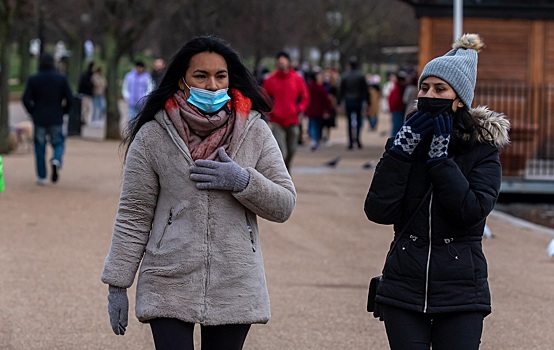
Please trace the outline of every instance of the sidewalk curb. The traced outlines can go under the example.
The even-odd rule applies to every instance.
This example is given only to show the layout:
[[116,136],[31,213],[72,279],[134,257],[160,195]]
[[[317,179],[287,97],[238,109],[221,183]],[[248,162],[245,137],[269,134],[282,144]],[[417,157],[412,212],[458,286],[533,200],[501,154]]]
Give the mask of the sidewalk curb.
[[503,220],[517,227],[529,229],[536,232],[554,237],[554,229],[553,229],[533,223],[516,217],[497,210],[493,210],[490,215],[492,217],[499,220]]

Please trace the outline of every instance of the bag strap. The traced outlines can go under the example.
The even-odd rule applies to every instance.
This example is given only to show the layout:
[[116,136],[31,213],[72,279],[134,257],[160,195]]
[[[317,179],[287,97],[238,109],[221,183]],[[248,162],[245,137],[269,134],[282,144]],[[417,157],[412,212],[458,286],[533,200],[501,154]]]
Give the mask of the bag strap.
[[423,205],[431,193],[432,191],[432,186],[430,186],[426,193],[409,219],[403,228],[398,234],[399,238],[407,229]]
[[417,207],[403,228],[396,236],[397,238],[395,239],[393,244],[389,252],[393,251],[398,241],[407,229],[425,202],[431,193],[433,188],[432,185],[431,185],[419,203]]

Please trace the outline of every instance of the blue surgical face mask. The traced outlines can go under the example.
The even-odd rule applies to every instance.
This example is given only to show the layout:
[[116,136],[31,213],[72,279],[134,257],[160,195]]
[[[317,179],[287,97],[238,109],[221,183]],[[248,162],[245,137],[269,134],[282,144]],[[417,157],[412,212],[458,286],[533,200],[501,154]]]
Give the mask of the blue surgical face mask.
[[222,109],[229,100],[231,99],[227,93],[228,89],[220,89],[216,91],[212,91],[188,86],[182,77],[184,84],[189,88],[190,94],[189,98],[187,100],[188,102],[196,107],[201,111],[207,114],[211,114],[216,112]]

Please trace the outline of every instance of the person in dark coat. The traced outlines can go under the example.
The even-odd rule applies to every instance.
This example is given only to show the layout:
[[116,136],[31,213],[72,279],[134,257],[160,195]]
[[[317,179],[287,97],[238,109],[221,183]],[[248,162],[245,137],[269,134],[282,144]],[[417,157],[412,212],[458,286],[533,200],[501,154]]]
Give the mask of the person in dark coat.
[[387,142],[385,153],[377,166],[364,206],[367,217],[373,222],[394,225],[395,236],[387,255],[375,301],[380,307],[391,349],[398,349],[471,350],[479,348],[484,317],[492,312],[486,260],[482,248],[482,238],[487,216],[492,210],[498,197],[501,181],[501,165],[499,159],[499,149],[508,143],[509,122],[503,115],[481,107],[472,108],[477,70],[477,52],[485,46],[477,34],[466,34],[455,42],[451,51],[428,62],[419,78],[417,109],[409,117],[395,137]]
[[[339,92],[339,104],[344,101],[344,106],[347,119],[348,150],[352,150],[355,141],[359,149],[362,148],[361,137],[360,131],[362,127],[363,119],[362,108],[365,102],[368,106],[371,103],[369,95],[368,88],[365,78],[361,70],[358,69],[358,63],[355,58],[351,58],[349,62],[349,70],[342,76]],[[355,124],[355,133],[354,135],[352,129]]]
[[50,160],[51,170],[51,182],[58,182],[58,173],[62,166],[64,153],[65,137],[62,130],[63,122],[63,115],[68,113],[70,109],[73,95],[66,77],[60,74],[55,70],[53,56],[44,53],[40,60],[38,73],[30,77],[26,85],[22,100],[27,112],[31,115],[34,125],[34,139],[37,179],[37,184],[42,185],[46,184],[47,173],[45,160],[46,144],[48,140],[54,150]]

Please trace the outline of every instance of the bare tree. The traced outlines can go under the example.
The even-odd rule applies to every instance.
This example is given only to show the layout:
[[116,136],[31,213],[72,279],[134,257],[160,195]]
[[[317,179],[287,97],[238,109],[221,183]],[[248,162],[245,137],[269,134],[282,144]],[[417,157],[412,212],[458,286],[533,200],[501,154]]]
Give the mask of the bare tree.
[[31,26],[29,21],[13,21],[22,4],[27,4],[36,12],[35,20],[39,25],[39,35],[43,39],[54,38],[65,41],[72,54],[69,60],[68,74],[71,81],[75,83],[82,68],[83,40],[89,37],[102,48],[102,58],[105,64],[108,83],[107,96],[108,107],[107,138],[120,139],[118,101],[121,93],[118,82],[121,60],[124,56],[148,49],[156,55],[168,58],[185,42],[195,35],[213,34],[228,40],[255,69],[265,57],[273,57],[277,51],[286,47],[300,48],[301,60],[308,51],[302,49],[316,47],[323,54],[333,51],[340,52],[342,61],[355,54],[361,62],[379,62],[390,58],[381,55],[382,46],[417,45],[417,22],[412,8],[400,0],[310,0],[297,1],[253,0],[182,0],[177,2],[169,0],[79,0],[0,0],[0,58],[3,70],[0,74],[0,98],[2,102],[0,120],[0,151],[5,148],[8,128],[7,109],[9,57],[8,52],[13,29],[17,29],[21,48],[31,34],[25,32],[26,28]]
[[163,2],[154,0],[129,0],[125,1],[115,0],[94,1],[89,0],[89,4],[99,31],[104,33],[103,41],[107,76],[107,127],[106,138],[111,139],[121,139],[121,133],[119,128],[120,122],[120,116],[118,108],[118,103],[120,92],[117,73],[120,61],[123,55],[129,52],[133,46],[156,17],[164,14],[163,7]]
[[18,17],[21,6],[24,2],[16,0],[0,0],[0,153],[7,153],[8,151],[9,119],[8,109],[9,101],[9,74],[10,70],[11,38],[14,20]]

